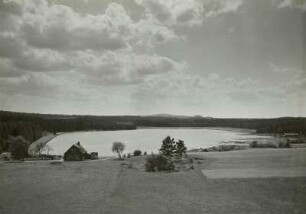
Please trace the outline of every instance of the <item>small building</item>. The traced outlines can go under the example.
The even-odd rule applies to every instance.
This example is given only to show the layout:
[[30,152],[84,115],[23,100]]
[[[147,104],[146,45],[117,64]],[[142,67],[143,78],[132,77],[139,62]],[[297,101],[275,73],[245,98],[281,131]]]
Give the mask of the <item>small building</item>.
[[92,160],[98,159],[98,152],[91,152],[90,157]]
[[67,161],[82,161],[86,159],[90,159],[90,156],[86,150],[80,143],[81,142],[77,142],[77,143],[72,145],[64,154],[64,160]]

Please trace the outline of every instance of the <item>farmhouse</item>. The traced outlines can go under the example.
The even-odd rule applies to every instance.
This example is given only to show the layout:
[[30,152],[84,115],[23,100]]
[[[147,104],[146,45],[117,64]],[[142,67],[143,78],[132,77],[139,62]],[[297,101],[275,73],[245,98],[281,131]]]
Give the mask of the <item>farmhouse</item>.
[[64,154],[64,160],[67,161],[82,161],[90,158],[90,156],[86,150],[80,143],[81,142],[77,142],[77,143],[71,146]]

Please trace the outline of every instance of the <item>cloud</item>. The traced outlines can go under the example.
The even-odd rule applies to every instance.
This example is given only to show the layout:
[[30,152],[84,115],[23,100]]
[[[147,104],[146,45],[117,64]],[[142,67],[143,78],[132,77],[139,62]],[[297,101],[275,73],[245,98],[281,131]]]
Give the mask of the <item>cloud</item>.
[[[122,5],[115,3],[109,3],[102,14],[79,13],[69,6],[48,2],[44,0],[22,0],[18,1],[8,0],[0,0],[0,17],[4,17],[0,24],[0,64],[1,68],[0,73],[1,77],[21,76],[28,75],[28,72],[41,72],[55,71],[66,72],[77,71],[88,85],[92,83],[115,84],[129,84],[142,82],[147,76],[163,72],[167,73],[179,68],[181,64],[169,58],[146,52],[146,50],[153,50],[156,45],[179,40],[178,36],[170,28],[156,24],[147,19],[132,20]],[[140,49],[142,53],[136,53],[135,49]]]
[[283,97],[287,96],[284,92],[279,90],[278,86],[270,86],[264,85],[257,81],[252,79],[238,79],[231,77],[224,77],[217,74],[210,74],[201,76],[188,74],[183,71],[173,75],[157,76],[136,87],[131,97],[141,103],[152,103],[158,105],[165,102],[171,102],[186,106],[196,106],[199,108],[218,108],[222,105],[245,105],[251,103],[255,105],[260,105],[260,101]]
[[10,77],[14,77],[23,75],[24,73],[24,72],[18,69],[13,66],[11,60],[6,58],[0,58],[0,78]]
[[89,50],[101,51],[110,50],[117,50],[124,49],[136,43],[144,46],[148,45],[151,47],[157,44],[177,38],[172,30],[155,24],[147,20],[143,20],[136,21],[132,20],[122,5],[115,3],[109,3],[104,13],[95,15],[91,14],[80,14],[70,7],[61,4],[49,3],[44,0],[25,0],[16,2],[14,1],[5,1],[1,0],[1,5],[8,9],[2,11],[2,16],[6,18],[7,26],[14,25],[18,22],[18,27],[15,31],[18,36],[22,37],[28,45],[36,48],[57,50],[62,51]]
[[221,0],[204,0],[203,6],[204,8],[204,13],[206,17],[213,17],[218,15],[232,12],[236,12],[244,2],[243,0],[225,0],[227,1]]
[[273,4],[277,6],[279,8],[288,8],[286,7],[292,8],[299,9],[303,11],[306,11],[306,1],[304,0],[271,0]]
[[13,33],[11,32],[0,32],[0,57],[7,57],[9,58],[14,57],[12,58],[21,56],[22,53],[25,46],[24,47],[24,43]]
[[76,60],[74,59],[68,55],[63,54],[59,52],[48,49],[30,49],[28,50],[23,52],[23,53],[20,57],[13,59],[12,60],[13,65],[17,68],[21,70],[40,72],[51,71],[68,71],[74,68],[75,64],[72,62]]
[[285,67],[282,67],[273,63],[270,63],[270,69],[269,67],[270,71],[271,71],[276,74],[284,74],[297,75],[302,73],[303,72],[297,69]]
[[95,16],[87,14],[82,16],[75,12],[72,8],[63,5],[33,4],[25,1],[23,18],[24,22],[21,30],[24,37],[29,45],[40,48],[47,48],[59,50],[83,50],[87,49],[98,50],[114,50],[124,48],[126,47],[125,37],[128,36],[129,26],[131,23],[130,19],[121,5],[113,3],[109,5],[104,14]]
[[166,1],[158,0],[143,0],[141,1],[137,1],[138,4],[143,6],[146,8],[147,16],[159,23],[169,25],[174,25],[178,24],[185,25],[193,25],[202,22],[202,8],[201,3],[195,0],[187,0],[183,1],[171,0]]
[[81,54],[79,62],[76,69],[84,75],[85,80],[91,83],[100,84],[131,84],[140,83],[144,81],[148,76],[159,74],[165,74],[169,72],[174,72],[182,70],[184,66],[184,63],[179,63],[169,58],[156,55],[135,54],[131,52],[119,52],[114,53],[110,53],[106,54],[101,57],[97,58],[96,56],[88,54]]
[[206,0],[202,1],[198,0],[187,0],[183,1],[173,0],[169,0],[165,1],[161,0],[137,0],[136,2],[146,8],[146,16],[151,19],[160,24],[169,26],[176,25],[191,26],[199,24],[203,21],[205,17],[211,17],[226,13],[233,12],[237,11],[244,1],[240,0],[229,0],[225,1],[221,0]]
[[17,94],[22,95],[34,96],[39,97],[63,98],[76,99],[83,99],[89,96],[89,90],[81,89],[82,85],[77,81],[77,77],[73,76],[74,75],[67,76],[49,75],[49,73],[32,73],[28,72],[20,76],[10,77],[4,78],[0,78],[0,91],[2,94],[13,95]]
[[0,79],[0,90],[2,93],[9,94],[19,94],[37,96],[53,96],[59,94],[60,90],[59,89],[60,84],[59,83],[56,79],[52,79],[49,77],[45,75],[38,75],[34,73],[30,74],[27,74],[20,77],[12,77],[4,79]]

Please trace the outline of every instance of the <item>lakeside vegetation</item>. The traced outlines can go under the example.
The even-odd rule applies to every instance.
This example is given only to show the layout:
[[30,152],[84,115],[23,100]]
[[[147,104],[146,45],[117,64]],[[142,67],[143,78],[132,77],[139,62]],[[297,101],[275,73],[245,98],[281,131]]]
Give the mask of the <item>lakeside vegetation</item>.
[[233,119],[204,117],[198,116],[191,117],[154,115],[152,116],[99,116],[77,115],[59,115],[45,114],[23,113],[4,111],[0,111],[0,146],[1,151],[8,151],[9,148],[7,143],[6,143],[10,136],[22,136],[31,143],[42,137],[43,132],[50,132],[52,133],[78,131],[101,130],[130,130],[135,129],[139,126],[156,127],[218,127],[241,128],[255,129],[257,133],[268,133],[281,134],[290,132],[305,135],[306,133],[306,118],[302,117],[290,117],[266,119]]

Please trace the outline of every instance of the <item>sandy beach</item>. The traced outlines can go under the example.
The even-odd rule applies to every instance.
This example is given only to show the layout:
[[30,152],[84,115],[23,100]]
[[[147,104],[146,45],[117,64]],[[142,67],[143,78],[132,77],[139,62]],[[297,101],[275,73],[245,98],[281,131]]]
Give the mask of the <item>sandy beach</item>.
[[[201,153],[191,154],[195,157],[205,158],[194,162],[195,169],[184,172],[162,173],[152,173],[144,172],[141,167],[145,157],[134,157],[125,161],[107,160],[76,162],[65,162],[61,165],[52,165],[47,161],[15,163],[0,163],[0,191],[0,213],[12,214],[59,213],[185,213],[289,213],[306,213],[306,175],[300,171],[306,168],[306,148],[298,149],[256,149],[226,152]],[[272,177],[267,172],[275,170]],[[241,176],[247,174],[249,169],[249,176]],[[293,175],[285,176],[289,172]],[[236,173],[227,173],[231,170]]]

